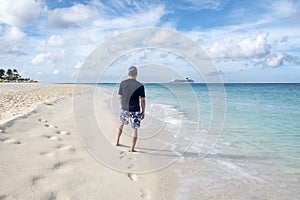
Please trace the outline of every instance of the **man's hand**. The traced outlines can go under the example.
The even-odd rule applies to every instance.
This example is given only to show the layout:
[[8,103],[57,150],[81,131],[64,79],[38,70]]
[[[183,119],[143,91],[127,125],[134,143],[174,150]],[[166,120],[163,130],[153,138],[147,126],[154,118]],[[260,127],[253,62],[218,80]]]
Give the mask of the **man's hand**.
[[144,112],[141,112],[141,120],[143,120],[145,116]]
[[145,98],[141,98],[141,108],[142,106],[141,119],[143,120],[145,116],[145,107],[146,103]]

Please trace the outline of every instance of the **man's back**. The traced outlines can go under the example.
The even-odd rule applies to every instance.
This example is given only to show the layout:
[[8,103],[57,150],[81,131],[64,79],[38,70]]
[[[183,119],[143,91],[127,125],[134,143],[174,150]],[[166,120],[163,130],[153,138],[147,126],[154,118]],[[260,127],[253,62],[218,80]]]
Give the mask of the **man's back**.
[[125,110],[132,112],[135,112],[140,111],[140,106],[139,99],[140,97],[143,98],[145,97],[144,87],[141,83],[134,79],[127,79],[123,81],[122,81],[119,88],[119,95],[122,95],[122,109]]

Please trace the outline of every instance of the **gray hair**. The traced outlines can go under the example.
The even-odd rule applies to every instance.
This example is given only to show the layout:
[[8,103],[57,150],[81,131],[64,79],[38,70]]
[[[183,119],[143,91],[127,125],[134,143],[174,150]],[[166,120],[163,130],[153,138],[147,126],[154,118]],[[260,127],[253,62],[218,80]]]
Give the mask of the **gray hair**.
[[135,66],[131,66],[128,70],[128,75],[131,76],[137,76],[137,68]]

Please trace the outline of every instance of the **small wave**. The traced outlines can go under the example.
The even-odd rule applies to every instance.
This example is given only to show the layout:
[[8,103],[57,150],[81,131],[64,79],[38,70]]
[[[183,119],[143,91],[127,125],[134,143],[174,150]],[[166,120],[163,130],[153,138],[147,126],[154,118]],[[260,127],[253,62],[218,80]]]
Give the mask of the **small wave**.
[[171,105],[156,103],[151,103],[152,102],[148,103],[148,105],[149,108],[146,110],[146,114],[160,121],[162,121],[167,124],[165,125],[170,128],[178,128],[178,126],[181,126],[182,120],[183,117],[181,112],[172,106]]

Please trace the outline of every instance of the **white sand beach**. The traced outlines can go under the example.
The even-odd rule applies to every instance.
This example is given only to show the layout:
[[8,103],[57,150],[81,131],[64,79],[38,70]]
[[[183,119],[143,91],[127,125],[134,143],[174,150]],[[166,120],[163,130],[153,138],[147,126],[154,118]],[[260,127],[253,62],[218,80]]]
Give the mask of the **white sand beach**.
[[[0,86],[0,94],[1,92],[0,101],[0,125],[10,120],[28,113],[37,107],[37,105],[44,103],[46,104],[51,102],[58,98],[62,97],[73,96],[74,85],[60,84],[33,83],[2,83]],[[83,90],[86,89],[86,86],[81,86]]]
[[[52,84],[1,84],[1,103],[0,148],[0,199],[172,199],[170,191],[173,187],[171,179],[164,178],[156,173],[140,174],[120,172],[102,164],[91,156],[81,143],[74,123],[72,101],[73,89],[74,85]],[[123,155],[106,152],[111,157],[115,157],[121,164],[135,166],[135,153],[128,153],[125,149]],[[90,86],[78,86],[76,92],[77,96],[84,95],[94,89]],[[115,132],[115,127],[110,127],[112,138]],[[168,176],[164,169],[162,175]],[[100,93],[104,95],[105,91],[101,89]]]

